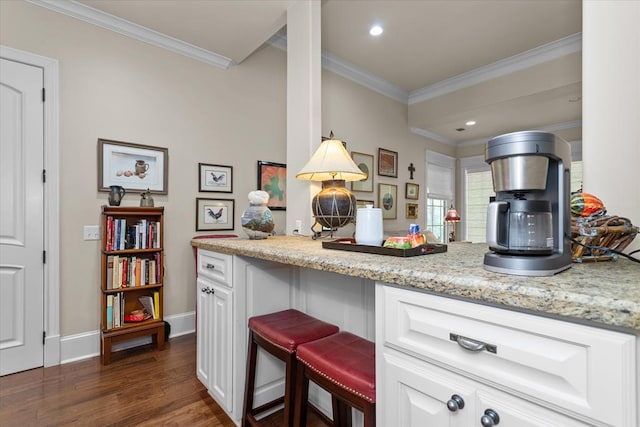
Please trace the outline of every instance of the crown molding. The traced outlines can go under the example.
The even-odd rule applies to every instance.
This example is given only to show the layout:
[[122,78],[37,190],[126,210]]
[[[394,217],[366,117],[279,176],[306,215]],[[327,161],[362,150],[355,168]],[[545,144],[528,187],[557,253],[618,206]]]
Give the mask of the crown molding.
[[521,53],[453,77],[443,80],[434,84],[411,92],[408,101],[409,105],[421,102],[452,92],[459,90],[524,69],[582,50],[582,33],[577,33]]
[[456,146],[458,145],[456,141],[427,130],[415,127],[410,127],[409,130],[413,133],[447,145]]
[[26,0],[31,3],[48,9],[118,33],[132,38],[182,55],[220,68],[227,69],[235,64],[231,59],[158,32],[85,5],[72,0]]
[[[321,62],[323,68],[365,87],[404,104],[408,104],[409,92],[341,58],[337,56],[323,51],[321,54]],[[269,39],[267,43],[284,51],[287,51],[287,44],[286,29],[282,29]]]
[[341,58],[329,53],[322,52],[322,67],[354,82],[395,100],[404,104],[408,104],[409,92],[380,78],[369,72]]

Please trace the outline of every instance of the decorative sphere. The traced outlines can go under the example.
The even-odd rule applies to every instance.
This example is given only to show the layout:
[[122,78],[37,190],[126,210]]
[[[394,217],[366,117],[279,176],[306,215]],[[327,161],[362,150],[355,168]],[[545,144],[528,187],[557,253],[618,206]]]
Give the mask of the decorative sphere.
[[344,187],[344,180],[336,180],[332,181],[324,181],[322,191],[315,196],[312,201],[312,210],[317,222],[323,226],[332,229],[342,227],[353,221],[355,214],[356,198],[349,190]]

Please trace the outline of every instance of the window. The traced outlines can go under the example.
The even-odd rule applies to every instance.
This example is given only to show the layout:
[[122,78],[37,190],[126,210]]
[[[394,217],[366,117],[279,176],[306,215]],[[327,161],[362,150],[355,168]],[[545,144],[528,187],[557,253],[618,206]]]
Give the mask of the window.
[[444,221],[447,205],[447,201],[442,199],[427,198],[426,207],[426,212],[427,230],[435,234],[439,242],[445,243],[446,230],[445,229]]
[[573,161],[571,164],[570,179],[571,180],[570,187],[570,192],[576,192],[582,188],[583,178],[583,171],[582,167],[583,165],[581,160],[577,161]]
[[465,175],[466,199],[465,203],[466,209],[465,216],[466,233],[463,231],[466,240],[474,242],[485,242],[486,238],[486,223],[487,207],[490,197],[495,195],[492,180],[492,175],[490,170],[484,171],[467,171]]
[[446,155],[426,150],[426,225],[425,229],[434,233],[440,242],[446,242],[447,235],[444,220],[445,215],[449,205],[454,201],[454,182],[455,159]]

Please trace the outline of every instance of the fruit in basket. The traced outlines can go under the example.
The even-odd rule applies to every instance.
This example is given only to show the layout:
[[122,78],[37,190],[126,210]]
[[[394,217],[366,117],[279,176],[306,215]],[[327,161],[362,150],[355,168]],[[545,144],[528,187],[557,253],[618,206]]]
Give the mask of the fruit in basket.
[[586,217],[606,212],[603,202],[597,197],[589,193],[581,192],[571,193],[570,204],[571,216]]

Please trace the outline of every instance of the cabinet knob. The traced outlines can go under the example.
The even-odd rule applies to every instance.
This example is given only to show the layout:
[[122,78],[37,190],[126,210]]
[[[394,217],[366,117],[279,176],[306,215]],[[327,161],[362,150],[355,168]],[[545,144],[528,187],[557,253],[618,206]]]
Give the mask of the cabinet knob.
[[215,269],[215,265],[208,263],[207,263],[205,267],[208,269]]
[[483,427],[491,427],[496,425],[499,424],[500,420],[498,413],[491,409],[486,409],[483,416],[481,417],[480,422]]
[[465,403],[462,397],[456,394],[452,394],[451,398],[447,403],[447,407],[449,411],[454,412],[455,412],[460,409],[464,409]]
[[201,292],[206,293],[207,293],[208,289],[209,288],[204,287],[202,289],[201,287]]

